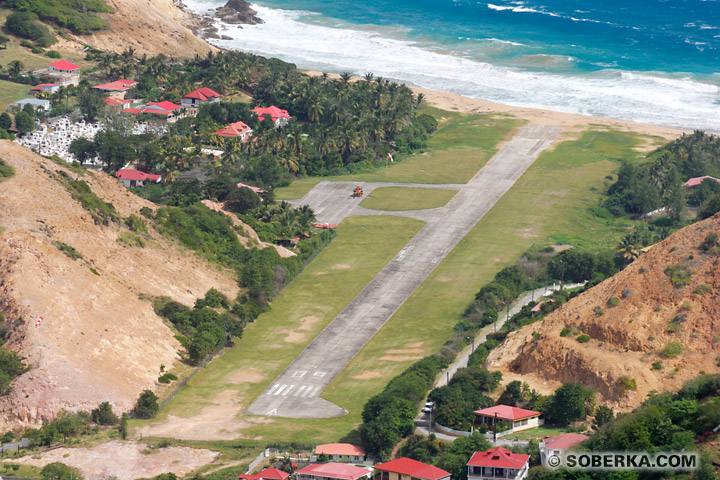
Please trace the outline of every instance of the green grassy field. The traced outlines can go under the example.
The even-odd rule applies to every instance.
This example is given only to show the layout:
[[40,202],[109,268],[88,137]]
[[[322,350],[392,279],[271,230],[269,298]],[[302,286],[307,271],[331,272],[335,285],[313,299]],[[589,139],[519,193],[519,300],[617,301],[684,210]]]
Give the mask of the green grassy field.
[[417,210],[436,208],[446,205],[456,194],[457,190],[434,189],[420,188],[386,187],[382,187],[373,190],[360,204],[363,207],[371,209],[390,211]]
[[10,104],[27,97],[27,93],[31,86],[19,84],[12,82],[0,80],[0,112],[4,112]]
[[347,409],[349,414],[341,418],[320,420],[274,419],[271,424],[253,426],[252,432],[266,439],[295,438],[310,442],[320,438],[326,441],[335,441],[348,435],[353,439],[363,405],[374,394],[382,390],[389,379],[398,374],[416,360],[439,349],[453,334],[455,325],[479,288],[492,279],[496,272],[513,261],[534,244],[544,245],[556,243],[553,237],[578,240],[577,245],[593,250],[611,247],[627,232],[628,225],[623,221],[609,220],[595,216],[588,210],[597,204],[606,179],[618,166],[620,159],[636,157],[633,147],[639,142],[634,135],[614,132],[589,132],[576,141],[564,142],[553,151],[544,153],[512,188],[438,267],[392,318],[357,355],[321,396]]
[[502,140],[509,139],[516,130],[526,122],[522,120],[506,117],[497,117],[490,115],[470,115],[427,108],[422,110],[439,118],[439,128],[428,142],[426,151],[414,154],[395,163],[380,167],[371,172],[339,176],[302,178],[285,187],[275,189],[275,197],[280,200],[299,199],[322,180],[372,181],[405,183],[458,184],[467,183],[494,154]]
[[[423,226],[423,222],[407,218],[383,216],[351,217],[341,223],[336,239],[272,302],[272,308],[247,327],[241,340],[197,374],[159,415],[160,421],[170,415],[189,417],[198,414],[203,407],[210,405],[218,392],[235,389],[243,400],[242,405],[247,406],[360,291],[385,265]],[[228,378],[234,371],[254,380],[234,381]]]
[[[478,289],[493,278],[497,271],[514,261],[531,246],[565,242],[592,250],[612,247],[628,230],[630,222],[606,217],[597,205],[610,176],[622,160],[641,157],[634,149],[642,140],[633,134],[606,130],[585,132],[576,140],[567,141],[542,154],[512,188],[461,242],[390,320],[357,355],[321,396],[349,410],[349,415],[332,419],[292,419],[272,418],[254,422],[240,429],[240,434],[262,442],[275,441],[316,442],[320,441],[357,440],[356,428],[363,405],[373,395],[382,390],[388,381],[418,359],[439,349],[453,334],[455,325]],[[357,235],[359,224],[372,221],[367,218],[349,218],[343,224],[334,243],[292,283],[273,304],[273,310],[248,329],[242,342],[198,375],[161,415],[191,416],[209,403],[216,392],[228,389],[238,389],[245,405],[262,392],[267,385],[299,352],[303,345],[288,341],[294,332],[306,336],[302,342],[309,341],[361,289],[380,267],[357,264],[359,257],[374,258],[375,242],[394,244],[385,254],[397,251],[412,234],[411,229],[402,230],[402,241],[398,242],[396,229],[388,224],[390,216],[379,220],[372,240],[364,244],[349,243],[346,234]],[[225,379],[234,371],[252,372],[260,379],[253,383],[232,384]],[[353,268],[333,272],[334,278],[327,277],[329,266],[346,264]],[[322,319],[310,327],[305,326],[305,318],[319,315]],[[455,155],[464,156],[469,148],[461,145]],[[356,282],[350,289],[345,282],[347,278]]]

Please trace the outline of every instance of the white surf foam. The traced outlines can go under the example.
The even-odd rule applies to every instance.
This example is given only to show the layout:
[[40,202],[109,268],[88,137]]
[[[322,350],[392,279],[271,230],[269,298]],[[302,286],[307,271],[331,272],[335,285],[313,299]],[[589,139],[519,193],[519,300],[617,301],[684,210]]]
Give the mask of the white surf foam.
[[[368,27],[357,30],[303,22],[306,12],[280,10],[253,5],[265,24],[252,26],[227,25],[223,33],[235,39],[212,41],[220,46],[283,59],[304,68],[340,73],[345,72],[362,75],[368,72],[431,89],[450,92],[506,104],[601,116],[644,123],[720,132],[720,105],[716,103],[720,95],[719,83],[702,83],[690,78],[651,73],[637,73],[606,70],[583,76],[558,75],[525,71],[483,63],[462,54],[451,54],[425,48],[414,42],[382,35]],[[211,1],[189,0],[188,7],[191,3],[207,6]]]

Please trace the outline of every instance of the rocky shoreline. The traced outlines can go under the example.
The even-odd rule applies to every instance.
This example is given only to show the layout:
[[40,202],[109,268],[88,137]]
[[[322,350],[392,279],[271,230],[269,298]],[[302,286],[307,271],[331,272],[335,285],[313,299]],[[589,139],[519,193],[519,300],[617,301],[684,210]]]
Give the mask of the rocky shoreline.
[[241,25],[252,25],[265,23],[262,19],[257,16],[257,12],[251,8],[250,4],[244,0],[230,0],[223,6],[215,9],[214,15],[199,15],[195,12],[190,11],[184,4],[180,3],[179,7],[187,13],[192,15],[196,19],[190,27],[197,36],[204,39],[216,39],[231,40],[232,38],[226,35],[220,35],[216,23],[217,19],[226,24]]

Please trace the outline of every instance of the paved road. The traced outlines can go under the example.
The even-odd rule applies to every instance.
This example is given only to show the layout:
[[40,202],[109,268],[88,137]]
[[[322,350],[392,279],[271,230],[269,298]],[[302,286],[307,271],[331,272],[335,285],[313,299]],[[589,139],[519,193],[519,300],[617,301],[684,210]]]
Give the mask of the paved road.
[[[452,185],[460,190],[445,207],[424,212],[423,219],[428,223],[306,348],[268,388],[245,410],[246,414],[300,418],[325,418],[343,415],[345,410],[318,396],[366,343],[386,322],[432,271],[513,184],[560,132],[558,127],[530,124],[522,128],[515,137],[505,144],[480,172],[466,185]],[[411,212],[380,212],[364,209],[356,204],[356,199],[347,199],[349,190],[347,182],[323,182],[297,203],[310,205],[318,213],[320,222],[335,223],[350,215],[356,215],[363,210],[375,213],[411,216]],[[359,182],[366,192],[382,184]],[[343,196],[340,200],[320,193],[334,191]],[[422,185],[422,188],[449,188],[441,185]]]

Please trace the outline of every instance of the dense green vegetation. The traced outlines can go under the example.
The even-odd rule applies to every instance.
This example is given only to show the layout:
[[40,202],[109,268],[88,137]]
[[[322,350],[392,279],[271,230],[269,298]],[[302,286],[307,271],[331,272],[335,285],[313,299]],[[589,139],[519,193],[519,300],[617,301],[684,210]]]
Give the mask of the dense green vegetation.
[[441,425],[460,430],[469,431],[473,423],[475,410],[489,407],[495,404],[494,400],[486,395],[497,387],[502,378],[500,372],[490,372],[481,365],[477,364],[458,370],[448,385],[434,389],[427,398],[435,403],[436,407],[435,420]]
[[108,225],[112,222],[119,222],[120,217],[112,204],[104,201],[94,194],[86,182],[82,180],[72,178],[64,171],[58,169],[56,178],[70,193],[73,199],[79,202],[83,207],[91,216],[96,224],[101,225]]
[[[96,15],[96,13],[109,13],[113,10],[101,0],[1,0],[0,5],[17,11],[7,18],[10,23],[10,17],[20,14],[27,15],[29,14],[46,22],[51,23],[61,28],[66,28],[76,33],[84,34],[107,28],[107,22]],[[18,35],[37,40],[31,36],[21,34],[13,28],[6,24],[10,31]]]
[[687,190],[682,184],[691,177],[711,176],[720,177],[720,138],[697,130],[691,135],[684,135],[650,154],[647,162],[638,164],[625,161],[619,170],[617,180],[608,190],[608,197],[603,205],[615,215],[644,214],[662,208],[666,208],[668,217],[676,223],[683,218],[686,205],[702,208],[709,201],[720,194],[720,184],[712,180],[706,180],[699,186]]
[[57,42],[57,40],[48,28],[48,27],[41,23],[37,14],[30,11],[18,11],[8,16],[6,20],[5,27],[8,31],[20,37],[29,39],[33,41],[37,44],[43,47],[47,47]]

